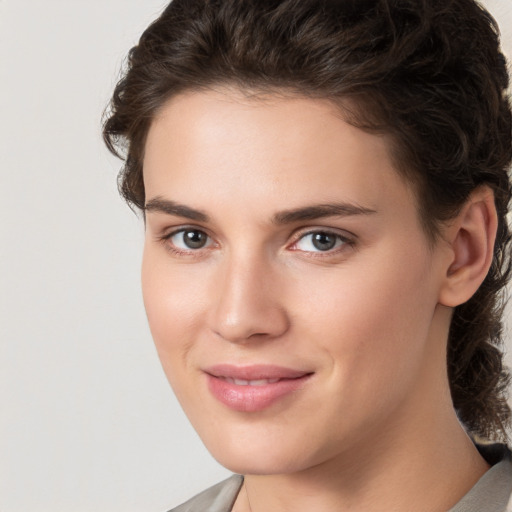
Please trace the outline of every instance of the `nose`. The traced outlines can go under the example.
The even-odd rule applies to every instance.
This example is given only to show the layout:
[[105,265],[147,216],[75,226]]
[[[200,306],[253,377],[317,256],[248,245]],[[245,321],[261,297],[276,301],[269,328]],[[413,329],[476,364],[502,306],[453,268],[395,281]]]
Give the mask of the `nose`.
[[276,338],[285,333],[289,327],[289,320],[278,281],[270,265],[262,261],[244,259],[240,262],[225,262],[224,267],[219,273],[216,282],[216,289],[212,295],[215,302],[210,310],[209,324],[212,331],[222,338],[231,342],[240,343],[258,339],[262,340]]

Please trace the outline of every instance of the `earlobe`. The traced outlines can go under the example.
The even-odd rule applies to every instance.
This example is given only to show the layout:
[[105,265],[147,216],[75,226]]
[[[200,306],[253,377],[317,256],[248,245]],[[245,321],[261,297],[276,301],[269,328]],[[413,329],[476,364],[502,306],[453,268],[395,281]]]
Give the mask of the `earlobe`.
[[454,307],[466,302],[477,290],[485,278],[492,262],[497,226],[497,216],[493,192],[488,186],[483,186],[473,192],[457,216],[450,224],[445,237],[450,246],[452,257],[446,269],[443,284],[440,290],[439,303],[445,306]]

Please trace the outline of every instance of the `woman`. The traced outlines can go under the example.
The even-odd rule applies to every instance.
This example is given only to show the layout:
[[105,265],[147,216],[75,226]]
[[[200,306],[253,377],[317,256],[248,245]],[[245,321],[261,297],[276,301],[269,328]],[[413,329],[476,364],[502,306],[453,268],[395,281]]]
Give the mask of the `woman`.
[[501,355],[501,292],[509,276],[509,232],[505,217],[510,196],[510,105],[504,93],[509,80],[492,18],[472,0],[299,1],[295,0],[174,0],[131,49],[128,67],[113,96],[103,132],[109,148],[127,160],[120,177],[121,192],[130,204],[144,213],[146,232],[142,276],[147,316],[163,368],[190,421],[214,457],[237,475],[172,510],[253,512],[272,511],[506,511],[512,489],[512,462],[506,445],[488,443],[505,439],[510,416],[505,394],[509,380]]

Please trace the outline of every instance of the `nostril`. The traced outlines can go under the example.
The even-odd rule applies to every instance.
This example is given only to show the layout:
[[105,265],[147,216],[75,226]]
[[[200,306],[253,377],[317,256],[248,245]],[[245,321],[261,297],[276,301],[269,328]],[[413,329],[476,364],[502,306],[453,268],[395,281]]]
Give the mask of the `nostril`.
[[271,275],[267,268],[263,268],[260,261],[251,263],[246,261],[241,264],[231,259],[225,262],[224,272],[218,274],[217,288],[215,295],[216,299],[209,312],[209,326],[211,330],[223,339],[233,342],[259,341],[280,336],[288,329],[289,321],[286,311],[282,306],[279,289],[270,282]]

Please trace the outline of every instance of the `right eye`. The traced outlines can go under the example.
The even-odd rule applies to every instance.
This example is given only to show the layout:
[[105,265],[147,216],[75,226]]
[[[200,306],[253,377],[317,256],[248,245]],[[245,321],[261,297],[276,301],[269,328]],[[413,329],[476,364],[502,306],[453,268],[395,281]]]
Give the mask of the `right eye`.
[[212,245],[214,243],[211,239],[205,232],[198,229],[186,228],[172,233],[166,237],[167,241],[176,249],[179,251],[191,251],[206,248]]

